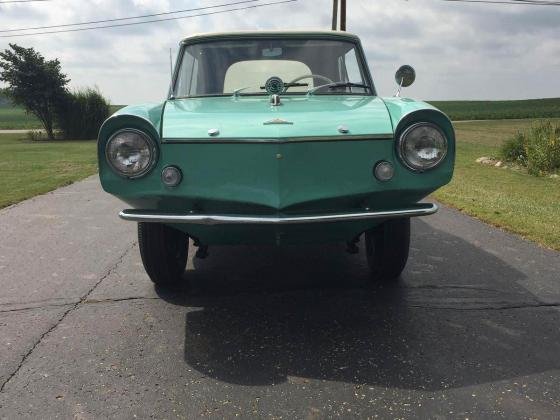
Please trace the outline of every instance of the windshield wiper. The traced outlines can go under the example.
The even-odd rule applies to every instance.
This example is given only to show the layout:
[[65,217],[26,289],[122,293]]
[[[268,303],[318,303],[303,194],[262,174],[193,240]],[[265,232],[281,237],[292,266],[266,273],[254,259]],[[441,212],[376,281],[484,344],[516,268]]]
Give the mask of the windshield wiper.
[[249,88],[251,86],[248,86],[244,87],[238,88],[233,91],[232,97],[236,98],[237,97],[239,96],[240,92],[242,92],[244,90]]
[[367,89],[372,90],[370,86],[365,84],[360,83],[348,82],[332,82],[334,83],[330,83],[323,85],[321,85],[307,91],[307,95],[313,95],[317,90],[325,88],[332,89],[334,89],[340,87],[354,87]]
[[[283,83],[284,89],[281,93],[285,93],[289,87],[304,87],[310,85],[307,83],[302,83],[297,82],[293,83]],[[266,86],[260,86],[261,91],[266,89]]]

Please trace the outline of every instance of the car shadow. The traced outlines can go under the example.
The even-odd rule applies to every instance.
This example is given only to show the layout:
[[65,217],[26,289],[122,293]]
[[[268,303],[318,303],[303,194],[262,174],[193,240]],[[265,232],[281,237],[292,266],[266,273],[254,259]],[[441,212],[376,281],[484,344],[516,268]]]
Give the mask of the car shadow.
[[541,307],[538,299],[516,283],[525,276],[496,257],[448,233],[434,229],[423,221],[415,220],[410,260],[401,279],[394,285],[371,286],[368,280],[368,272],[362,244],[359,255],[346,255],[344,245],[276,247],[215,247],[206,260],[194,259],[194,268],[187,272],[191,287],[188,293],[158,290],[158,294],[168,302],[187,307],[184,358],[187,364],[207,376],[234,384],[261,385],[313,379],[432,391],[498,381],[560,368],[560,348],[559,313],[551,308]]

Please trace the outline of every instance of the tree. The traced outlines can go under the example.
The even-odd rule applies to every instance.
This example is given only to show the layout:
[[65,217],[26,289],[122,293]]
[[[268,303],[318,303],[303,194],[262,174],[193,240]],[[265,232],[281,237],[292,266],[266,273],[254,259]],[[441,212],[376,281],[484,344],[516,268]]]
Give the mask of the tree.
[[10,48],[0,52],[0,80],[7,84],[4,93],[11,99],[14,104],[23,106],[29,112],[36,116],[42,123],[50,140],[54,139],[54,123],[56,111],[64,101],[68,92],[66,86],[70,80],[61,71],[59,59],[47,60],[39,53],[32,48],[26,48],[13,44],[9,44]]
[[87,89],[78,90],[68,94],[65,100],[57,110],[57,125],[65,139],[84,140],[92,139],[96,138],[103,123],[110,115],[110,105],[107,99],[104,98],[97,88],[85,88]]

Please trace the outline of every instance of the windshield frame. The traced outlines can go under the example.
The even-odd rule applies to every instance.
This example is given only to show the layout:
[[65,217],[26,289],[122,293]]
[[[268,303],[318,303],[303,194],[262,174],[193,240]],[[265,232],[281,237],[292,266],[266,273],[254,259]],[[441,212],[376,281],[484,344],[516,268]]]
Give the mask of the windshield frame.
[[[232,93],[192,95],[188,96],[175,97],[174,94],[184,53],[187,47],[193,45],[217,41],[238,40],[247,39],[248,41],[257,39],[261,40],[272,39],[298,39],[307,40],[311,39],[326,40],[335,40],[342,41],[354,44],[356,56],[359,61],[365,82],[370,87],[363,92],[331,92],[327,94],[314,94],[314,96],[377,96],[377,92],[374,84],[361,42],[356,36],[348,35],[321,33],[314,34],[293,32],[295,33],[277,33],[273,34],[264,32],[261,34],[243,34],[243,33],[218,36],[199,36],[184,40],[180,44],[180,48],[175,63],[168,93],[167,99],[180,99],[214,97],[231,97]],[[293,92],[287,91],[281,94],[283,96],[305,96],[307,92]],[[270,96],[265,92],[259,93],[241,93],[237,96]]]

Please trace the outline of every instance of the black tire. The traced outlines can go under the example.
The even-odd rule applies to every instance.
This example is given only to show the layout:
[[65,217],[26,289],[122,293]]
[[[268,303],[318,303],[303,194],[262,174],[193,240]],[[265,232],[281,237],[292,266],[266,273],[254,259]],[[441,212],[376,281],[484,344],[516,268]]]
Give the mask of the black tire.
[[148,223],[140,222],[138,225],[138,238],[141,257],[144,267],[151,280],[157,285],[164,287],[178,286],[182,281],[187,262],[189,240],[187,235],[180,231],[159,223]]
[[370,269],[371,279],[375,281],[396,281],[399,277],[407,263],[409,253],[410,239],[410,218],[404,218],[402,219],[392,219],[373,229],[365,233],[366,251],[368,265]]

